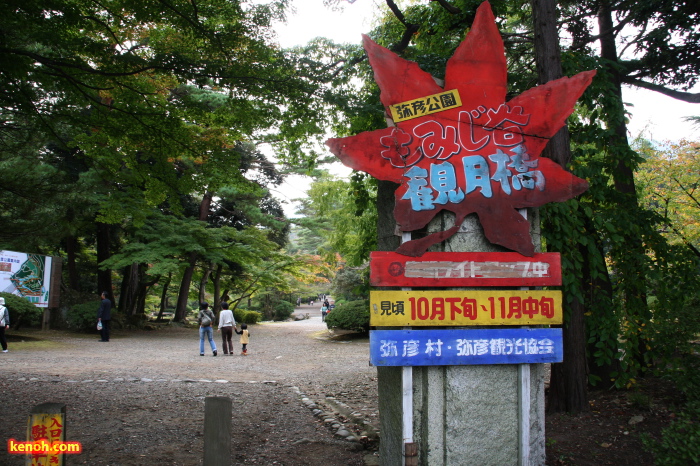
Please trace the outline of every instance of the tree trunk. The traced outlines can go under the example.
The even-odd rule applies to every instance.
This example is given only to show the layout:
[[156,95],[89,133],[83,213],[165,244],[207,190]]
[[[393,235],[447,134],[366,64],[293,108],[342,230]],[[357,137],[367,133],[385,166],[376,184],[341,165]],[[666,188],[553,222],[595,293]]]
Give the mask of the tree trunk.
[[[192,278],[198,257],[197,253],[193,252],[188,255],[188,267],[185,269],[179,290],[176,311],[174,320],[180,322],[184,320],[186,315],[186,309],[190,286]],[[213,192],[206,192],[200,204],[199,217],[199,221],[206,221],[209,215],[209,211],[213,196]]]
[[[603,1],[598,12],[598,21],[600,36],[601,57],[608,61],[607,71],[611,77],[616,105],[605,112],[607,125],[615,132],[609,144],[609,153],[617,158],[613,175],[613,179],[616,190],[621,194],[618,201],[620,212],[626,215],[633,215],[640,210],[635,186],[633,157],[637,156],[630,147],[627,138],[627,131],[621,81],[615,38],[613,31],[614,23],[609,1]],[[647,322],[652,317],[647,304],[646,278],[645,269],[646,251],[640,234],[636,228],[627,228],[620,232],[625,238],[621,249],[613,252],[616,272],[621,277],[620,286],[624,311],[633,318],[640,317]],[[637,344],[637,362],[643,366],[647,344],[641,337]],[[630,217],[630,223],[635,221],[636,217]]]
[[168,302],[168,289],[172,279],[172,272],[170,272],[163,286],[161,295],[161,299],[157,321],[161,321],[163,319],[163,315],[167,308]]
[[215,272],[213,280],[214,290],[214,306],[217,311],[220,310],[220,303],[223,301],[220,295],[220,282],[223,266],[222,264],[218,264]]
[[70,289],[76,291],[80,291],[80,284],[79,275],[77,270],[76,259],[78,247],[78,242],[76,237],[72,235],[65,238],[67,261],[68,281]]
[[113,308],[115,304],[115,299],[113,294],[111,274],[111,270],[104,270],[99,267],[101,263],[111,257],[110,248],[110,227],[107,223],[96,222],[96,235],[97,239],[96,243],[98,268],[97,275],[98,294],[106,291],[108,299],[112,302]]
[[[571,314],[563,329],[564,351],[564,363],[553,364],[547,403],[548,412],[559,412],[564,411],[574,413],[588,410],[587,383],[586,337],[584,323],[585,305],[575,298],[569,308]],[[561,54],[557,29],[557,18],[555,0],[532,0],[533,24],[535,35],[535,55],[539,83],[543,84],[562,77]],[[570,142],[568,126],[564,126],[554,136],[543,151],[543,155],[555,161],[566,170],[571,158]],[[589,256],[583,254],[584,259]]]
[[188,259],[189,266],[184,271],[179,289],[175,315],[174,320],[181,323],[185,319],[187,310],[187,303],[189,296],[189,290],[197,258],[197,254],[193,252],[189,254]]
[[[199,286],[199,301],[202,302],[206,301],[206,288],[209,277],[212,271],[212,266],[210,263],[205,269],[202,274]],[[216,312],[216,303],[215,301],[213,312]]]
[[135,314],[137,300],[136,296],[138,288],[138,264],[134,263],[129,266],[124,267],[122,274],[122,281],[120,291],[120,297],[118,311],[125,316],[131,316]]

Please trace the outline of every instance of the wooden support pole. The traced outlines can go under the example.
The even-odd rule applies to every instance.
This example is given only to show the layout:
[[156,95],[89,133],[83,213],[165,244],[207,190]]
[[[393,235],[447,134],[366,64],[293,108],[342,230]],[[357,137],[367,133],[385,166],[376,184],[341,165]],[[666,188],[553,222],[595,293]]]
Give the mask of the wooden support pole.
[[231,434],[232,412],[232,403],[230,398],[226,397],[205,397],[205,404],[204,435],[204,459],[203,464],[210,466],[229,466],[232,460],[231,453]]

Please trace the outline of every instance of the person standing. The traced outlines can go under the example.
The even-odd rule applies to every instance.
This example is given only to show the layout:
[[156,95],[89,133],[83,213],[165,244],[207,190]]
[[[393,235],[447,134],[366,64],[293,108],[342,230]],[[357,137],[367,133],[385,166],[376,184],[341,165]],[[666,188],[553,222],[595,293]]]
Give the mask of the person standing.
[[2,352],[6,353],[8,352],[7,341],[5,335],[5,330],[8,329],[10,324],[9,311],[5,305],[5,301],[4,297],[0,297],[0,344],[2,348]]
[[112,305],[111,301],[107,297],[108,295],[106,291],[101,292],[101,303],[97,314],[98,322],[102,327],[100,331],[101,337],[100,342],[108,342],[110,338],[110,332],[111,310]]
[[225,301],[220,304],[222,309],[219,315],[219,324],[218,329],[222,332],[223,348],[224,354],[228,354],[233,355],[233,348],[232,341],[233,329],[236,325],[235,319],[232,311],[228,309],[228,305]]
[[204,356],[204,337],[207,336],[211,348],[214,356],[217,356],[217,349],[213,337],[213,332],[212,325],[215,318],[211,310],[208,310],[209,304],[203,301],[200,305],[200,310],[198,316],[200,343],[199,347],[200,351],[200,356]]
[[323,322],[324,322],[327,314],[328,308],[326,304],[324,303],[321,309],[322,321]]

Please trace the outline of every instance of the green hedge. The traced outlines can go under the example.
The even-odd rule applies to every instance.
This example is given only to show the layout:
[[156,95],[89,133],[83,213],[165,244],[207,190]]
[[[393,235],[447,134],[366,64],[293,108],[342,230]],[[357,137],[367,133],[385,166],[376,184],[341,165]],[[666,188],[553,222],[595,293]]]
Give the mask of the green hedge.
[[290,318],[294,311],[295,307],[293,304],[286,301],[279,301],[275,306],[273,317],[273,321],[282,321],[286,320]]
[[328,328],[336,328],[346,330],[351,330],[365,333],[369,331],[370,309],[369,300],[358,300],[340,304],[336,301],[336,306],[326,317],[325,321]]
[[261,320],[262,316],[259,312],[240,309],[236,309],[234,312],[234,317],[238,326],[242,323],[251,324],[256,324]]
[[37,307],[28,301],[28,300],[10,293],[1,292],[0,297],[5,298],[5,305],[8,309],[11,327],[17,329],[23,325],[37,325],[41,324],[41,320],[43,313],[43,308]]
[[66,320],[69,328],[82,331],[89,331],[96,330],[97,320],[97,313],[102,301],[98,300],[74,305],[70,307],[67,313]]

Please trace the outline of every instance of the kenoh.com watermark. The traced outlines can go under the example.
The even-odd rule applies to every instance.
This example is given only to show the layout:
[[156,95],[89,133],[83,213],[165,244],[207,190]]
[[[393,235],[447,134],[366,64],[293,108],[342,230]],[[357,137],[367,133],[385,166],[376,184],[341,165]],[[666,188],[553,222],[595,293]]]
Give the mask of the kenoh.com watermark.
[[9,439],[7,443],[7,452],[13,454],[45,454],[49,455],[68,454],[78,454],[82,453],[82,443],[75,441],[55,441],[51,442],[41,439],[34,441],[18,441],[14,439]]

